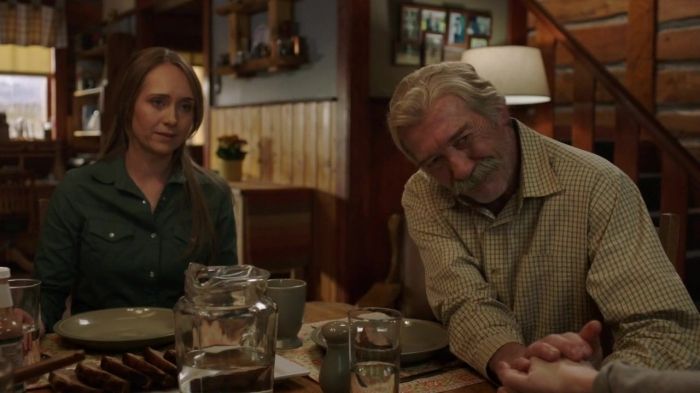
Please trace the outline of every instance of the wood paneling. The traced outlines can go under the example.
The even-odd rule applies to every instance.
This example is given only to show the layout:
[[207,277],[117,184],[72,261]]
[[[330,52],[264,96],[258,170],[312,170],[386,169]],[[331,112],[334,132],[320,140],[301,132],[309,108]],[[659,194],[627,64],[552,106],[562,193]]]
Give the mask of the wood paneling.
[[663,22],[671,20],[684,19],[700,17],[700,1],[696,0],[658,0],[658,14],[657,18],[659,22]]
[[692,26],[690,27],[677,28],[660,31],[657,36],[657,60],[695,60],[700,59],[700,26]]
[[[628,0],[588,0],[584,1],[558,0],[540,0],[540,2],[558,21],[563,23],[575,21],[583,21],[604,18],[620,14],[626,13],[628,9]],[[531,15],[529,25],[533,26]],[[686,0],[690,2],[695,0]]]
[[681,138],[686,137],[692,137],[696,138],[700,136],[700,110],[696,109],[691,110],[664,110],[659,112],[657,116],[663,125],[677,136]]
[[657,71],[656,100],[657,104],[700,104],[700,66],[694,66],[692,67],[676,67]]
[[210,143],[212,147],[209,157],[212,169],[220,170],[221,161],[215,154],[218,135],[237,134],[248,141],[247,150],[248,154],[243,163],[243,180],[263,180],[285,185],[304,186],[314,189],[313,218],[314,248],[307,279],[313,286],[308,290],[311,299],[336,300],[337,261],[338,221],[338,202],[340,198],[338,186],[346,181],[345,171],[339,169],[346,167],[337,153],[337,143],[346,139],[337,126],[337,104],[333,101],[302,102],[211,109]]
[[[574,73],[570,70],[557,70],[556,79],[555,102],[557,104],[570,104],[573,99]],[[603,87],[601,86],[596,88],[595,97],[596,102],[601,103],[611,103],[613,99],[609,92]],[[624,70],[622,69],[609,70],[618,80],[622,81],[624,78]]]
[[[217,136],[235,134],[247,140],[246,149],[248,153],[243,164],[243,179],[272,181],[281,184],[307,186],[334,194],[333,185],[339,181],[328,177],[344,175],[333,170],[336,166],[332,141],[337,137],[335,123],[335,102],[331,101],[306,102],[223,108],[211,108],[211,146],[217,146]],[[220,160],[212,149],[210,160],[212,169],[220,170]]]

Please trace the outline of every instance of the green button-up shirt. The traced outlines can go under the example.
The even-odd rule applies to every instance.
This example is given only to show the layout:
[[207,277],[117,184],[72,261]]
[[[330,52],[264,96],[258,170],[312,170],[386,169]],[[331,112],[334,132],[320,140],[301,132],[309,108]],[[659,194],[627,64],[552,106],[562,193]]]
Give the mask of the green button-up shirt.
[[[102,161],[69,172],[53,194],[42,228],[40,245],[35,262],[38,278],[42,280],[41,297],[42,316],[49,331],[62,316],[67,296],[72,293],[72,314],[96,309],[133,306],[172,307],[184,290],[184,272],[188,263],[192,261],[207,263],[210,259],[206,249],[186,258],[191,231],[191,209],[186,199],[185,178],[179,171],[170,176],[154,212],[144,195],[128,175],[122,157],[111,161]],[[237,263],[235,228],[231,193],[224,181],[217,182],[199,173],[197,178],[201,186],[217,237],[218,253],[212,260],[214,264],[225,265]]]

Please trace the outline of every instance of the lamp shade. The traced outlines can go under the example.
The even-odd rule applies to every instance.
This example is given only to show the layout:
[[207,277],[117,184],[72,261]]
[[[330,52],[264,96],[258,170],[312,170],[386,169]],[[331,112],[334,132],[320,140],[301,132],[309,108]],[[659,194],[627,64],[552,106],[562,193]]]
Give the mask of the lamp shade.
[[491,82],[499,93],[504,96],[507,105],[521,105],[543,103],[551,100],[546,76],[540,50],[536,48],[524,46],[493,46],[466,50],[462,56],[462,61],[471,64],[482,78]]

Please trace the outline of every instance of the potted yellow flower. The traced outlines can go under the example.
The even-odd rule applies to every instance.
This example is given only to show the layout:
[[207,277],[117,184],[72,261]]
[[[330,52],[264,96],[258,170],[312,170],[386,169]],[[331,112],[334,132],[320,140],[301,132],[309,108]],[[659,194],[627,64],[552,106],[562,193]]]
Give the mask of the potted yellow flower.
[[247,152],[243,151],[242,146],[248,143],[247,141],[238,137],[238,136],[234,134],[232,135],[226,135],[218,137],[218,141],[219,145],[216,153],[218,157],[223,160],[222,171],[222,176],[229,181],[240,181],[242,178],[242,162]]

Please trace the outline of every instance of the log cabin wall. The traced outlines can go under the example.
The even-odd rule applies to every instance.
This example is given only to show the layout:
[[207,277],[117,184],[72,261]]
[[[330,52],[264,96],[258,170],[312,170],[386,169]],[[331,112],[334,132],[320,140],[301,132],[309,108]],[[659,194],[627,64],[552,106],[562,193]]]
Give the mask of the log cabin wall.
[[[700,3],[696,0],[592,0],[586,1],[538,0],[587,49],[645,105],[691,154],[700,160],[700,60]],[[641,136],[640,170],[657,172],[639,176],[638,184],[653,213],[688,209],[687,221],[682,224],[681,230],[688,237],[681,240],[688,246],[685,256],[685,271],[686,285],[694,299],[700,299],[700,196],[699,184],[690,184],[687,202],[685,195],[685,176],[676,169],[663,169],[659,178],[659,169],[668,157],[657,152],[643,132]],[[554,91],[555,118],[555,133],[558,138],[569,139],[573,114],[574,76],[573,57],[559,44],[556,53],[556,75]],[[599,83],[596,87],[595,123],[597,140],[612,141],[616,124],[615,107],[611,96]],[[626,53],[640,53],[630,49],[648,46],[649,39],[641,37],[650,32],[653,39],[651,70],[638,73],[646,67],[644,58],[626,57]],[[637,18],[655,14],[655,22],[644,31],[636,31],[634,25],[644,28],[646,22]],[[652,190],[660,182],[679,184],[666,193]],[[530,14],[528,24],[534,28],[534,18]],[[634,64],[635,68],[630,75],[627,64]],[[656,5],[654,10],[643,9],[651,4]],[[654,75],[652,81],[640,74]],[[530,34],[529,43],[534,44],[534,36]]]
[[[307,282],[319,284],[309,289],[310,297],[336,301],[338,292],[336,280],[338,264],[331,262],[336,260],[336,246],[338,239],[338,202],[345,194],[346,174],[344,160],[345,135],[337,125],[337,102],[332,100],[231,107],[211,108],[210,146],[217,147],[217,136],[236,133],[248,142],[246,148],[248,154],[243,162],[243,180],[257,180],[273,182],[279,184],[309,187],[316,190],[313,215],[314,249],[312,261],[307,273]],[[215,149],[211,149],[209,161],[213,170],[220,170],[220,160],[215,155]]]
[[[661,123],[677,136],[682,144],[700,159],[700,2],[693,0],[658,0],[656,31],[656,71],[654,101],[656,114]],[[580,1],[558,0],[540,0],[541,4],[561,23],[602,63],[622,82],[625,77],[625,56],[628,37],[628,19],[630,0],[596,0]],[[560,133],[570,128],[572,115],[573,81],[572,57],[565,48],[559,46],[556,55],[557,62],[555,98],[555,126]],[[596,90],[596,123],[600,126],[599,131],[611,131],[615,125],[614,108],[611,97],[603,87]],[[530,15],[530,27],[535,23]]]

